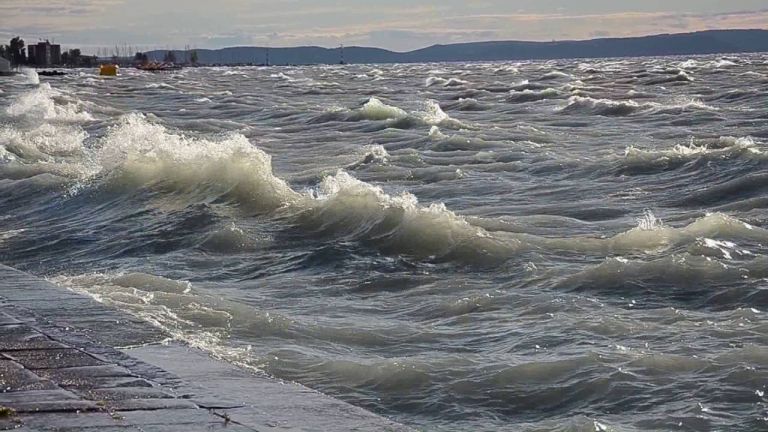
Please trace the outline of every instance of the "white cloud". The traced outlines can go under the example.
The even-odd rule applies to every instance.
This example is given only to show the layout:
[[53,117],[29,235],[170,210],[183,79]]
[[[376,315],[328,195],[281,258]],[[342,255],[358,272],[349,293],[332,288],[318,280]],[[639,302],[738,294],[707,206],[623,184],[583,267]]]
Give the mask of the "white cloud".
[[768,28],[768,13],[763,0],[733,0],[726,2],[711,0],[653,0],[620,2],[605,0],[456,0],[426,1],[390,0],[386,2],[368,0],[324,2],[313,0],[285,0],[277,2],[262,0],[61,0],[0,0],[1,38],[17,33],[30,39],[49,38],[71,45],[94,46],[111,46],[125,44],[159,48],[184,46],[213,47],[256,44],[277,46],[298,45],[336,46],[340,43],[378,46],[398,50],[409,50],[433,44],[498,39],[544,40],[559,39],[582,39],[604,36],[624,36],[721,28]]

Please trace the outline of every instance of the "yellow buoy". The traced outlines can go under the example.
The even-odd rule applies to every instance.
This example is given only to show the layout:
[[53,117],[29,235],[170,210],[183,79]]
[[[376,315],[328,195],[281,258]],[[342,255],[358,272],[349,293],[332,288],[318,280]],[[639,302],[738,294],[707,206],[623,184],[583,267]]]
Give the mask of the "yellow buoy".
[[99,72],[101,76],[117,76],[118,72],[119,66],[118,66],[114,64],[104,64],[100,66]]

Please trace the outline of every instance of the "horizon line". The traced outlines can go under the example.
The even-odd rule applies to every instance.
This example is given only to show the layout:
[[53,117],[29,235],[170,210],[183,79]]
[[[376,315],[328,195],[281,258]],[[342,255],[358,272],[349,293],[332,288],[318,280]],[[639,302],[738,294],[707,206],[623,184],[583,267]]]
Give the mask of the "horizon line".
[[[314,44],[276,46],[264,45],[235,45],[210,48],[200,48],[186,44],[189,48],[164,47],[160,46],[149,48],[144,44],[123,43],[100,45],[69,43],[58,42],[61,47],[76,48],[82,48],[89,50],[112,49],[116,47],[126,48],[130,47],[137,48],[137,52],[168,51],[188,52],[193,51],[212,51],[242,48],[283,49],[306,48],[317,48],[331,50],[337,50],[342,47],[346,49],[353,48],[376,49],[396,53],[408,53],[438,46],[445,46],[490,43],[507,43],[511,42],[545,44],[573,42],[583,42],[605,40],[635,39],[659,36],[671,36],[720,32],[751,31],[763,31],[768,32],[768,28],[756,28],[734,28],[708,29],[673,33],[669,32],[659,33],[650,33],[632,36],[602,36],[591,38],[556,39],[546,40],[520,39],[494,39],[460,42],[438,43],[424,46],[410,50],[403,51],[376,46],[358,45],[347,45],[343,44],[333,47],[326,45]],[[55,38],[43,38],[37,37],[33,45],[45,41],[50,41],[55,44]],[[140,50],[138,48],[145,48]]]

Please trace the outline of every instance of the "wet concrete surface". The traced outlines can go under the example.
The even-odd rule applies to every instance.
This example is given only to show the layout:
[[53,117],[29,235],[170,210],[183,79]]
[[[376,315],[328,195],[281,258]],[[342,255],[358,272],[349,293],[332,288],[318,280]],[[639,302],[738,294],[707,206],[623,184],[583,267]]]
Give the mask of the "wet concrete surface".
[[168,336],[149,324],[20,271],[0,265],[0,430],[39,431],[322,431],[407,431],[411,429],[359,408],[294,383],[284,382],[257,372],[245,370],[211,358],[204,352],[167,340]]

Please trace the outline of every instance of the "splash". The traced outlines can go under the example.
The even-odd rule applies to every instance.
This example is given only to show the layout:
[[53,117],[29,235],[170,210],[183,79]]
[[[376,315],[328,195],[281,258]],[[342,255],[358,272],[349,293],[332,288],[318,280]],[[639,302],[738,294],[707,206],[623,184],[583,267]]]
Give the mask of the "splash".
[[40,83],[39,76],[35,70],[34,69],[24,68],[23,70],[22,68],[22,73],[25,77],[27,81],[28,84],[37,85],[41,84]]
[[663,224],[661,220],[656,217],[650,209],[646,209],[642,217],[638,218],[638,224],[637,229],[644,231],[649,231],[658,229],[663,228]]
[[[44,119],[49,121],[72,122],[82,122],[94,120],[93,116],[89,112],[85,110],[83,105],[80,101],[69,102],[60,91],[53,89],[48,83],[44,83],[32,90],[22,94],[15,100],[11,104],[6,110],[8,115],[14,117],[23,117],[32,120]],[[57,100],[64,103],[57,103]]]

